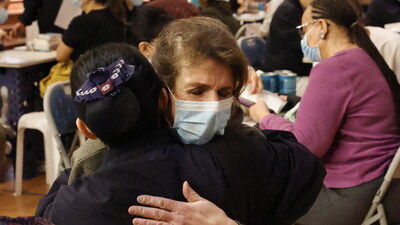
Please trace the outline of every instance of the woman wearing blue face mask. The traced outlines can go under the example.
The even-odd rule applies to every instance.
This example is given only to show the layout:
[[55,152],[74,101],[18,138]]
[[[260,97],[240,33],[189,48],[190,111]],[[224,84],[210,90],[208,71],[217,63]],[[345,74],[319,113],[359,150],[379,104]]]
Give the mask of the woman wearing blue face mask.
[[[275,114],[271,114],[264,102],[259,102],[250,108],[250,114],[260,125],[261,129],[279,129],[293,132],[297,139],[324,162],[327,173],[323,187],[315,203],[307,214],[294,223],[304,225],[350,225],[361,224],[369,209],[373,198],[382,182],[385,173],[400,143],[400,88],[395,76],[370,40],[364,28],[357,23],[357,16],[347,0],[316,0],[305,10],[300,28],[304,37],[301,43],[305,58],[321,62],[311,71],[309,85],[299,107],[296,120],[292,123]],[[214,205],[198,195],[186,186],[184,190],[189,203],[180,202],[149,196],[140,196],[140,203],[159,208],[149,208],[134,206],[129,210],[133,214],[176,225],[183,224],[219,224],[213,222],[223,220],[227,217]],[[400,180],[394,179],[383,200],[387,221],[391,224],[400,223]],[[135,219],[135,225],[148,224],[145,220]],[[201,215],[209,215],[203,221]],[[263,224],[276,224],[266,222]]]
[[[165,27],[160,35],[153,61],[157,75],[146,58],[139,54],[137,49],[123,44],[110,44],[94,49],[81,56],[75,64],[71,77],[71,85],[75,98],[78,117],[77,124],[80,130],[90,138],[100,138],[109,148],[103,162],[96,172],[83,178],[77,178],[67,186],[68,170],[58,178],[48,195],[42,199],[38,207],[37,215],[46,217],[57,224],[131,224],[134,217],[129,215],[127,210],[130,205],[137,204],[136,197],[140,194],[153,194],[184,201],[181,185],[186,181],[200,193],[224,209],[231,218],[250,224],[289,224],[306,212],[313,202],[321,187],[324,171],[319,160],[293,138],[289,132],[269,131],[261,132],[255,129],[241,126],[240,114],[232,112],[237,98],[247,79],[247,63],[234,38],[223,24],[216,19],[197,17],[175,21]],[[220,224],[233,224],[233,220],[227,219]]]
[[70,60],[76,61],[79,56],[88,50],[106,43],[113,42],[122,42],[126,41],[126,23],[127,25],[126,11],[124,7],[124,0],[71,0],[75,5],[83,10],[84,14],[73,19],[67,29],[64,33],[61,41],[57,49],[57,60],[62,62]]

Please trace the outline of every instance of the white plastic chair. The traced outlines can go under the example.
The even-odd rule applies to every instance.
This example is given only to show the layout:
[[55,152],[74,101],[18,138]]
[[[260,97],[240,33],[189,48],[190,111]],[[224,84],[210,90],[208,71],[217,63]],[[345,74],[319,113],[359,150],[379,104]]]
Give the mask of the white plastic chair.
[[58,153],[53,150],[56,148],[56,143],[50,132],[49,124],[46,117],[44,112],[31,112],[33,113],[28,113],[21,116],[18,122],[17,140],[16,151],[16,170],[15,187],[15,191],[14,196],[19,196],[22,192],[23,161],[24,147],[24,134],[26,129],[35,129],[39,131],[43,134],[44,142],[45,161],[46,181],[47,184],[52,184],[56,178],[58,174],[58,165],[60,157]]
[[374,223],[379,220],[379,224],[382,225],[387,225],[387,221],[382,200],[386,192],[390,186],[392,179],[396,179],[400,178],[400,147],[399,147],[384,177],[384,179],[380,187],[376,193],[371,206],[368,213],[363,222],[362,225],[369,225]]
[[[69,82],[56,82],[48,87],[44,97],[44,112],[34,112],[25,114],[18,120],[17,148],[16,165],[15,196],[21,195],[22,191],[22,186],[24,134],[25,129],[35,129],[42,132],[44,139],[45,162],[46,178],[46,183],[52,184],[57,177],[60,169],[70,168],[70,162],[61,139],[61,134],[71,133],[76,131],[75,123],[76,117],[73,104]],[[82,143],[82,139],[80,135],[79,141]],[[61,158],[61,166],[59,166],[60,160]]]

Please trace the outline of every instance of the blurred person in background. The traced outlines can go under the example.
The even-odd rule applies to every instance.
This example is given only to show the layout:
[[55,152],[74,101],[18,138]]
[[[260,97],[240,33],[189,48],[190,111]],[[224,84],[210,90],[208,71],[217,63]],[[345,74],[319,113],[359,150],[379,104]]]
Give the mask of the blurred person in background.
[[38,21],[39,33],[63,33],[65,30],[55,25],[54,24],[56,18],[62,2],[62,0],[23,0],[24,6],[24,11],[18,18],[19,22],[14,25],[12,31],[13,31],[12,36],[23,36],[25,32],[25,27],[31,25],[33,21]]
[[266,53],[264,67],[264,71],[268,72],[278,70],[290,70],[300,76],[308,76],[312,67],[312,63],[306,63],[302,60],[304,58],[300,43],[301,37],[296,29],[296,25],[301,24],[301,18],[304,10],[313,0],[286,0],[280,4],[273,16],[270,27],[270,32],[266,47]]
[[240,24],[238,20],[237,20],[233,17],[231,5],[229,1],[227,0],[200,0],[201,6],[201,13],[202,15],[212,17],[217,19],[224,23],[231,31],[234,36],[240,27]]
[[356,12],[358,17],[358,23],[365,28],[371,40],[374,44],[390,68],[397,75],[397,80],[400,84],[400,35],[393,31],[385,29],[381,27],[375,26],[365,26],[363,16],[362,1],[358,0],[349,0]]
[[113,42],[125,42],[127,39],[127,13],[124,7],[124,0],[72,0],[75,5],[83,10],[83,14],[74,18],[69,25],[62,38],[57,48],[57,54],[56,59],[60,62],[68,61],[69,60],[76,61],[80,55],[88,50],[106,43]]
[[373,26],[384,27],[385,24],[391,23],[400,22],[400,1],[398,0],[371,0],[373,1],[369,4],[365,17],[365,24],[368,26]]

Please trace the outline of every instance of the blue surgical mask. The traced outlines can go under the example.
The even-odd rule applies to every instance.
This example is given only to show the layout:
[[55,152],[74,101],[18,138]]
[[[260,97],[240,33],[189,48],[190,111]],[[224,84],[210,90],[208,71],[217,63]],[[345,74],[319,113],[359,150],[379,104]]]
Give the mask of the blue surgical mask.
[[195,144],[199,145],[207,143],[216,135],[223,135],[229,119],[231,115],[231,108],[233,100],[233,96],[229,98],[219,101],[184,101],[175,99],[175,115],[173,128],[177,133],[184,144]]
[[308,44],[308,34],[311,32],[315,25],[310,29],[310,31],[306,33],[301,41],[301,45],[302,51],[305,57],[309,60],[313,62],[320,62],[322,59],[318,45],[320,41],[319,41],[315,47],[310,47]]
[[8,18],[8,11],[4,8],[0,8],[0,24],[1,24],[5,23]]
[[139,6],[143,4],[143,0],[131,0],[131,4],[135,6]]
[[74,5],[79,8],[81,8],[83,3],[82,2],[81,0],[71,0]]

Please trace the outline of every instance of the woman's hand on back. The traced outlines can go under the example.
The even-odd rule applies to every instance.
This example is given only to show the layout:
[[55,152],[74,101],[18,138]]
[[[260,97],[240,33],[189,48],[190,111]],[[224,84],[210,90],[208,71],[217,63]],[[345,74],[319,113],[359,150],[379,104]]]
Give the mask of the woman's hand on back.
[[148,206],[131,206],[128,211],[132,215],[144,218],[136,218],[132,221],[134,225],[165,225],[170,224],[179,225],[183,224],[204,225],[216,225],[220,224],[233,225],[238,225],[226,215],[224,211],[211,202],[198,195],[189,185],[186,180],[183,185],[183,195],[189,202],[182,202],[160,197],[145,195],[138,196],[137,201],[139,203]]

